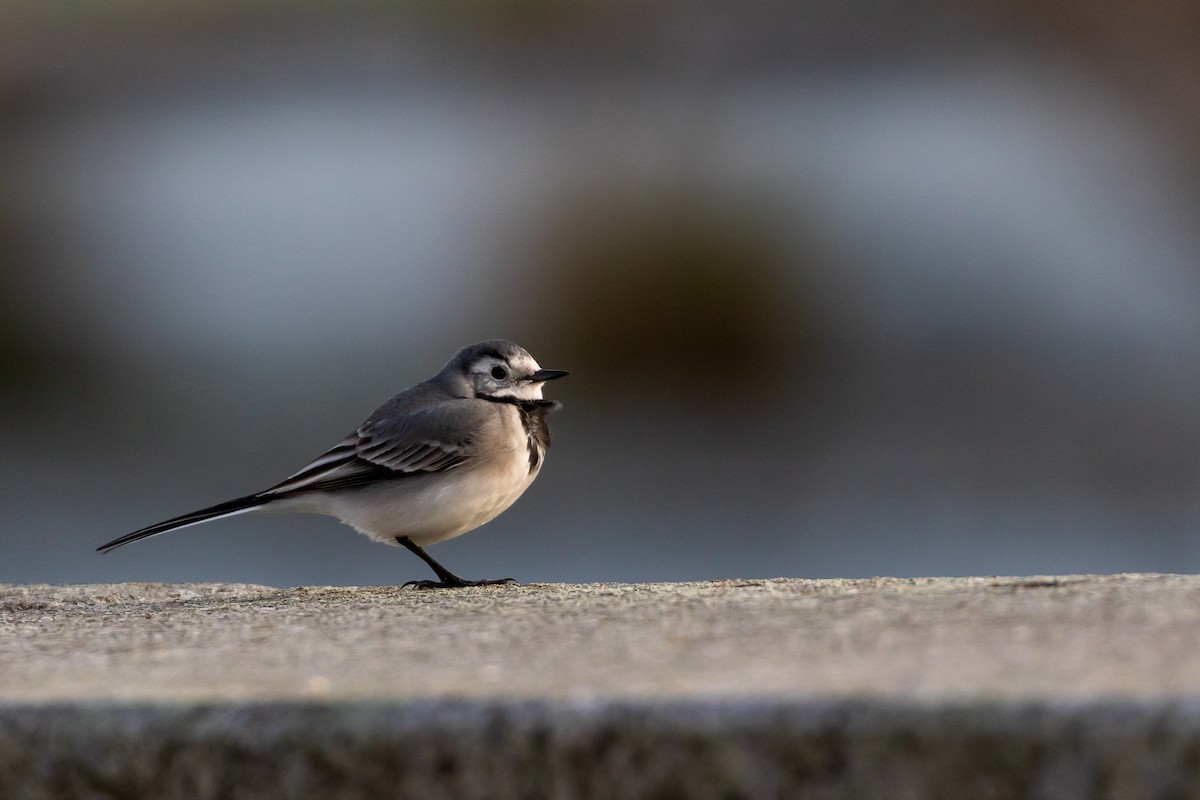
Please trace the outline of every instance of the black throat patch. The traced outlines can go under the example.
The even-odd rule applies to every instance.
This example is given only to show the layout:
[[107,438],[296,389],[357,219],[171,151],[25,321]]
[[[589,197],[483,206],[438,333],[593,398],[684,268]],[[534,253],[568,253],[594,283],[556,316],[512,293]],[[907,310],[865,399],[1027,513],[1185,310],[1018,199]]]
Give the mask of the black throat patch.
[[527,440],[529,463],[529,472],[537,470],[546,450],[550,447],[551,439],[546,416],[560,407],[560,403],[553,400],[526,400],[515,398],[481,394],[476,397],[491,402],[513,405],[518,411]]

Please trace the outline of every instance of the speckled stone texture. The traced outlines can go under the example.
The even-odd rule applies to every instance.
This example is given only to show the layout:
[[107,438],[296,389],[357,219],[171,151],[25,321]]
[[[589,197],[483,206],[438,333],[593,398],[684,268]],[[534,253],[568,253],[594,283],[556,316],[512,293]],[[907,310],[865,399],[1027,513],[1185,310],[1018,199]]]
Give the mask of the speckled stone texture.
[[1200,579],[1186,576],[1117,575],[1021,578],[730,581],[692,584],[500,586],[451,591],[327,587],[286,589],[236,585],[0,586],[0,797],[225,798],[249,797],[598,798],[923,797],[1200,798]]

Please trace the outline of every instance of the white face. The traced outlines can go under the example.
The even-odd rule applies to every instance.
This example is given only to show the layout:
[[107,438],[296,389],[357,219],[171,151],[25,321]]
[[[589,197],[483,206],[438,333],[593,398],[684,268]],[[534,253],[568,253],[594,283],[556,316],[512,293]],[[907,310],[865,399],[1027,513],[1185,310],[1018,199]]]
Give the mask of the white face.
[[542,399],[542,382],[529,382],[528,377],[539,371],[540,367],[534,359],[526,354],[521,354],[506,360],[490,356],[483,356],[472,364],[470,370],[472,382],[477,393],[498,397],[511,397],[523,400],[535,400]]

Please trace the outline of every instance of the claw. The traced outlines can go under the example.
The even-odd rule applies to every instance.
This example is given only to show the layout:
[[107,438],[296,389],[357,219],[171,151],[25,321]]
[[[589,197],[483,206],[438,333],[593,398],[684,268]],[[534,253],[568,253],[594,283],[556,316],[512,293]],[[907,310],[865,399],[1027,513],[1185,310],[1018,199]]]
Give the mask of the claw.
[[514,578],[471,580],[457,578],[453,580],[440,581],[428,580],[415,580],[404,583],[401,588],[430,589],[441,589],[496,585],[514,585],[518,583]]

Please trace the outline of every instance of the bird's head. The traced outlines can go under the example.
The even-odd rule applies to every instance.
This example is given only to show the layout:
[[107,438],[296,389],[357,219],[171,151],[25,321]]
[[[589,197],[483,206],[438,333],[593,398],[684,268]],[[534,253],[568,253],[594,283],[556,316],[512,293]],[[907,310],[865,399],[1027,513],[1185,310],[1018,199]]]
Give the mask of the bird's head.
[[490,340],[463,347],[443,370],[443,374],[451,373],[458,383],[472,396],[483,396],[506,399],[525,400],[541,400],[543,383],[568,375],[567,371],[543,369],[524,348],[505,340]]

